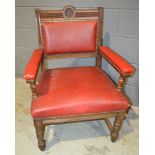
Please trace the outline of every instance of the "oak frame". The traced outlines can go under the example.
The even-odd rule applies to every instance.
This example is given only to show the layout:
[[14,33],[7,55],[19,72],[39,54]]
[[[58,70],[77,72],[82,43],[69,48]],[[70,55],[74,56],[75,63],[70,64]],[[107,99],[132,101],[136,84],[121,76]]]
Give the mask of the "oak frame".
[[[56,54],[52,54],[50,55],[44,54],[43,58],[40,65],[42,71],[45,70],[44,63],[47,60],[57,59],[68,58],[83,58],[92,57],[96,58],[96,66],[100,68],[101,68],[102,60],[102,56],[103,56],[99,50],[99,46],[103,45],[102,44],[103,24],[103,17],[104,12],[102,7],[94,8],[76,8],[72,6],[67,6],[63,8],[65,9],[55,10],[45,10],[35,9],[37,20],[38,34],[38,38],[39,48],[44,48],[43,43],[42,30],[41,25],[42,27],[42,22],[61,21],[77,21],[85,20],[83,21],[92,20],[96,20],[97,22],[97,32],[96,36],[97,40],[96,45],[96,52],[86,52],[74,53]],[[129,110],[132,104],[131,103],[129,99],[129,109],[122,111],[116,111],[100,113],[85,114],[79,115],[62,116],[58,117],[38,118],[33,118],[35,128],[38,141],[38,146],[42,152],[46,147],[46,142],[44,138],[45,126],[47,125],[67,123],[74,122],[84,121],[99,120],[103,119],[105,122],[110,132],[111,137],[111,141],[114,142],[118,139],[119,135],[119,132],[123,123],[123,121],[126,117]],[[37,89],[38,85],[35,80],[28,80],[27,83],[29,83],[32,91],[32,100],[38,97],[38,94]],[[123,91],[123,88],[125,83],[125,79],[127,76],[120,73],[120,77],[116,86],[117,87],[119,91]],[[115,117],[115,120],[113,126],[109,120],[110,117]],[[119,72],[119,71],[114,65],[113,67]],[[69,11],[66,10],[68,9]]]

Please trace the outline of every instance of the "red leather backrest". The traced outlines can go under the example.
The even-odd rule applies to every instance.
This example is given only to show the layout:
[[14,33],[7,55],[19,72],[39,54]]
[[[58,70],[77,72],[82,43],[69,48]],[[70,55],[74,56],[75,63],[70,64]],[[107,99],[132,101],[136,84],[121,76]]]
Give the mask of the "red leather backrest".
[[95,52],[96,50],[96,33],[97,25],[96,21],[72,21],[68,22],[53,22],[47,23],[49,22],[43,23],[43,36],[45,52],[47,54],[56,53],[75,52]]

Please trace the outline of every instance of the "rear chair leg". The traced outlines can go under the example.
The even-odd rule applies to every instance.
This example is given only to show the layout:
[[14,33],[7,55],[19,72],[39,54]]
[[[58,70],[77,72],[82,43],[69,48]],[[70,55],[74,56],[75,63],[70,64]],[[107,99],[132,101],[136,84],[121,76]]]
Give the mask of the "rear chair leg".
[[36,130],[36,134],[38,141],[38,146],[41,151],[45,150],[46,146],[46,141],[44,139],[45,125],[43,125],[42,121],[34,120],[34,125]]
[[119,135],[119,132],[122,126],[124,120],[126,116],[126,112],[121,112],[118,114],[119,115],[115,117],[115,119],[113,127],[111,134],[111,141],[114,142],[118,139]]

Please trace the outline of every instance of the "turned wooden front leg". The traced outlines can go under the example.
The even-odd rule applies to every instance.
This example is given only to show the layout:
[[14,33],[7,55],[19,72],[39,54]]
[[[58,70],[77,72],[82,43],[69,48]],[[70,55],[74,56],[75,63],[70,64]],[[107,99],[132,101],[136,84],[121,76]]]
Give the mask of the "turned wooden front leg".
[[34,125],[36,130],[36,134],[38,141],[38,146],[41,151],[45,150],[46,146],[46,142],[44,138],[45,127],[46,126],[42,124],[42,121],[34,120]]
[[111,141],[114,142],[118,139],[119,135],[119,132],[122,126],[124,120],[126,116],[126,112],[121,112],[118,114],[119,115],[115,117],[115,119],[112,132],[111,133]]

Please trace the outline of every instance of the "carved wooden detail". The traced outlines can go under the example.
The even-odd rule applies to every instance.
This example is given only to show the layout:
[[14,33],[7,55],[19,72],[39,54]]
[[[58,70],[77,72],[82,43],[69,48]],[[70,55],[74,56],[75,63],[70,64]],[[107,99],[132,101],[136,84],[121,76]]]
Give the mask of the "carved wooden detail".
[[71,18],[75,16],[75,8],[73,6],[69,5],[65,7],[64,6],[63,13],[64,17],[67,18]]
[[119,135],[119,132],[122,126],[123,122],[123,120],[124,120],[126,116],[126,112],[121,112],[118,114],[119,115],[115,117],[115,119],[112,132],[111,133],[111,141],[114,142],[118,139]]
[[45,126],[46,125],[43,125],[42,121],[38,121],[34,120],[34,124],[36,131],[36,133],[38,141],[38,147],[39,147],[41,151],[45,150],[46,146],[46,142],[44,138]]

